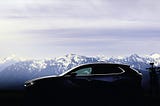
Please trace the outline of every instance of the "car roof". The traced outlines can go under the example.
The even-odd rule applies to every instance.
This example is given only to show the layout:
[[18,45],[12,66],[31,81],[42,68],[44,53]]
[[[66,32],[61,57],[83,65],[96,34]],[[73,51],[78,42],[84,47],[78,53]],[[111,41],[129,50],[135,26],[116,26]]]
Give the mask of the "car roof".
[[98,62],[96,63],[91,63],[83,64],[76,67],[85,66],[94,66],[95,65],[96,66],[101,65],[114,66],[130,66],[126,64],[111,63],[106,63],[102,62]]

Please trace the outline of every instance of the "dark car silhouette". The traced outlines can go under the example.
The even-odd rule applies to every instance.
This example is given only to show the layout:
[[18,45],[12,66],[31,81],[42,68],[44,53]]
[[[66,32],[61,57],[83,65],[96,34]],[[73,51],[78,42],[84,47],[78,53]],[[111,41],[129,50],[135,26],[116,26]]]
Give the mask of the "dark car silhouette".
[[[87,104],[87,103],[91,104],[100,103],[107,101],[109,101],[105,103],[112,103],[113,98],[117,100],[122,101],[121,99],[126,99],[129,97],[134,97],[133,95],[138,95],[141,88],[141,86],[142,74],[137,71],[134,69],[130,68],[130,66],[121,64],[96,63],[93,64],[87,64],[76,67],[63,73],[58,76],[51,76],[43,77],[35,79],[25,82],[25,85],[28,96],[28,98],[32,98],[30,102],[30,103],[34,102],[34,104],[36,100],[39,100],[35,103],[46,104],[59,104],[64,103],[70,105],[74,102],[78,103],[78,104],[82,103]],[[44,102],[42,103],[39,102]]]

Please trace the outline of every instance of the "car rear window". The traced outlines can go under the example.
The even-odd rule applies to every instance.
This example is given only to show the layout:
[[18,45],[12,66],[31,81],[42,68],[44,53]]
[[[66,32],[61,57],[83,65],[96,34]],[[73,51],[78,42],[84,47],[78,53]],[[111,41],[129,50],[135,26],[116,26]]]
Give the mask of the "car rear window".
[[128,67],[120,67],[125,70],[126,74],[131,74],[129,75],[133,74],[133,75],[138,73],[139,72],[135,69]]

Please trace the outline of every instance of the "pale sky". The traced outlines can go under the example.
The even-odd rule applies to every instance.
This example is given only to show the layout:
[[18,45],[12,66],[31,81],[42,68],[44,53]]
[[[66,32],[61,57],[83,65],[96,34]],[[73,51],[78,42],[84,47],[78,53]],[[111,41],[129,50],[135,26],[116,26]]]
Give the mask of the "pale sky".
[[82,55],[93,56],[101,55],[110,56],[121,56],[133,54],[135,53],[140,54],[150,54],[155,52],[160,53],[160,0],[0,0],[0,57],[4,57],[9,56],[13,54],[23,57],[40,58],[53,57],[60,56],[71,53]]

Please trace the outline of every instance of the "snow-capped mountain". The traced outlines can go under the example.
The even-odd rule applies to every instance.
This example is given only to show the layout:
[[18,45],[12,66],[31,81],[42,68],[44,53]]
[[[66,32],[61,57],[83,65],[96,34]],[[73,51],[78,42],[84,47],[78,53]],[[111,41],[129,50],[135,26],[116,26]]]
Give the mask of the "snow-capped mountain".
[[4,58],[0,58],[0,72],[7,67],[11,65],[21,61],[25,61],[26,59],[18,57],[14,55],[11,55],[11,56]]
[[146,68],[150,67],[149,63],[152,62],[154,62],[156,66],[160,66],[160,54],[155,54],[157,53],[149,55],[144,56],[140,56],[136,54],[131,55],[127,57],[109,58],[110,57],[100,56],[90,57],[73,54],[69,54],[64,56],[52,59],[34,60],[18,59],[18,58],[13,56],[8,58],[2,59],[0,59],[0,81],[1,87],[3,83],[3,86],[5,81],[5,86],[8,86],[14,83],[23,83],[27,80],[38,77],[50,75],[57,75],[62,73],[69,69],[82,64],[89,63],[101,62],[114,63],[126,64],[130,65],[130,66],[143,71],[146,71]]

